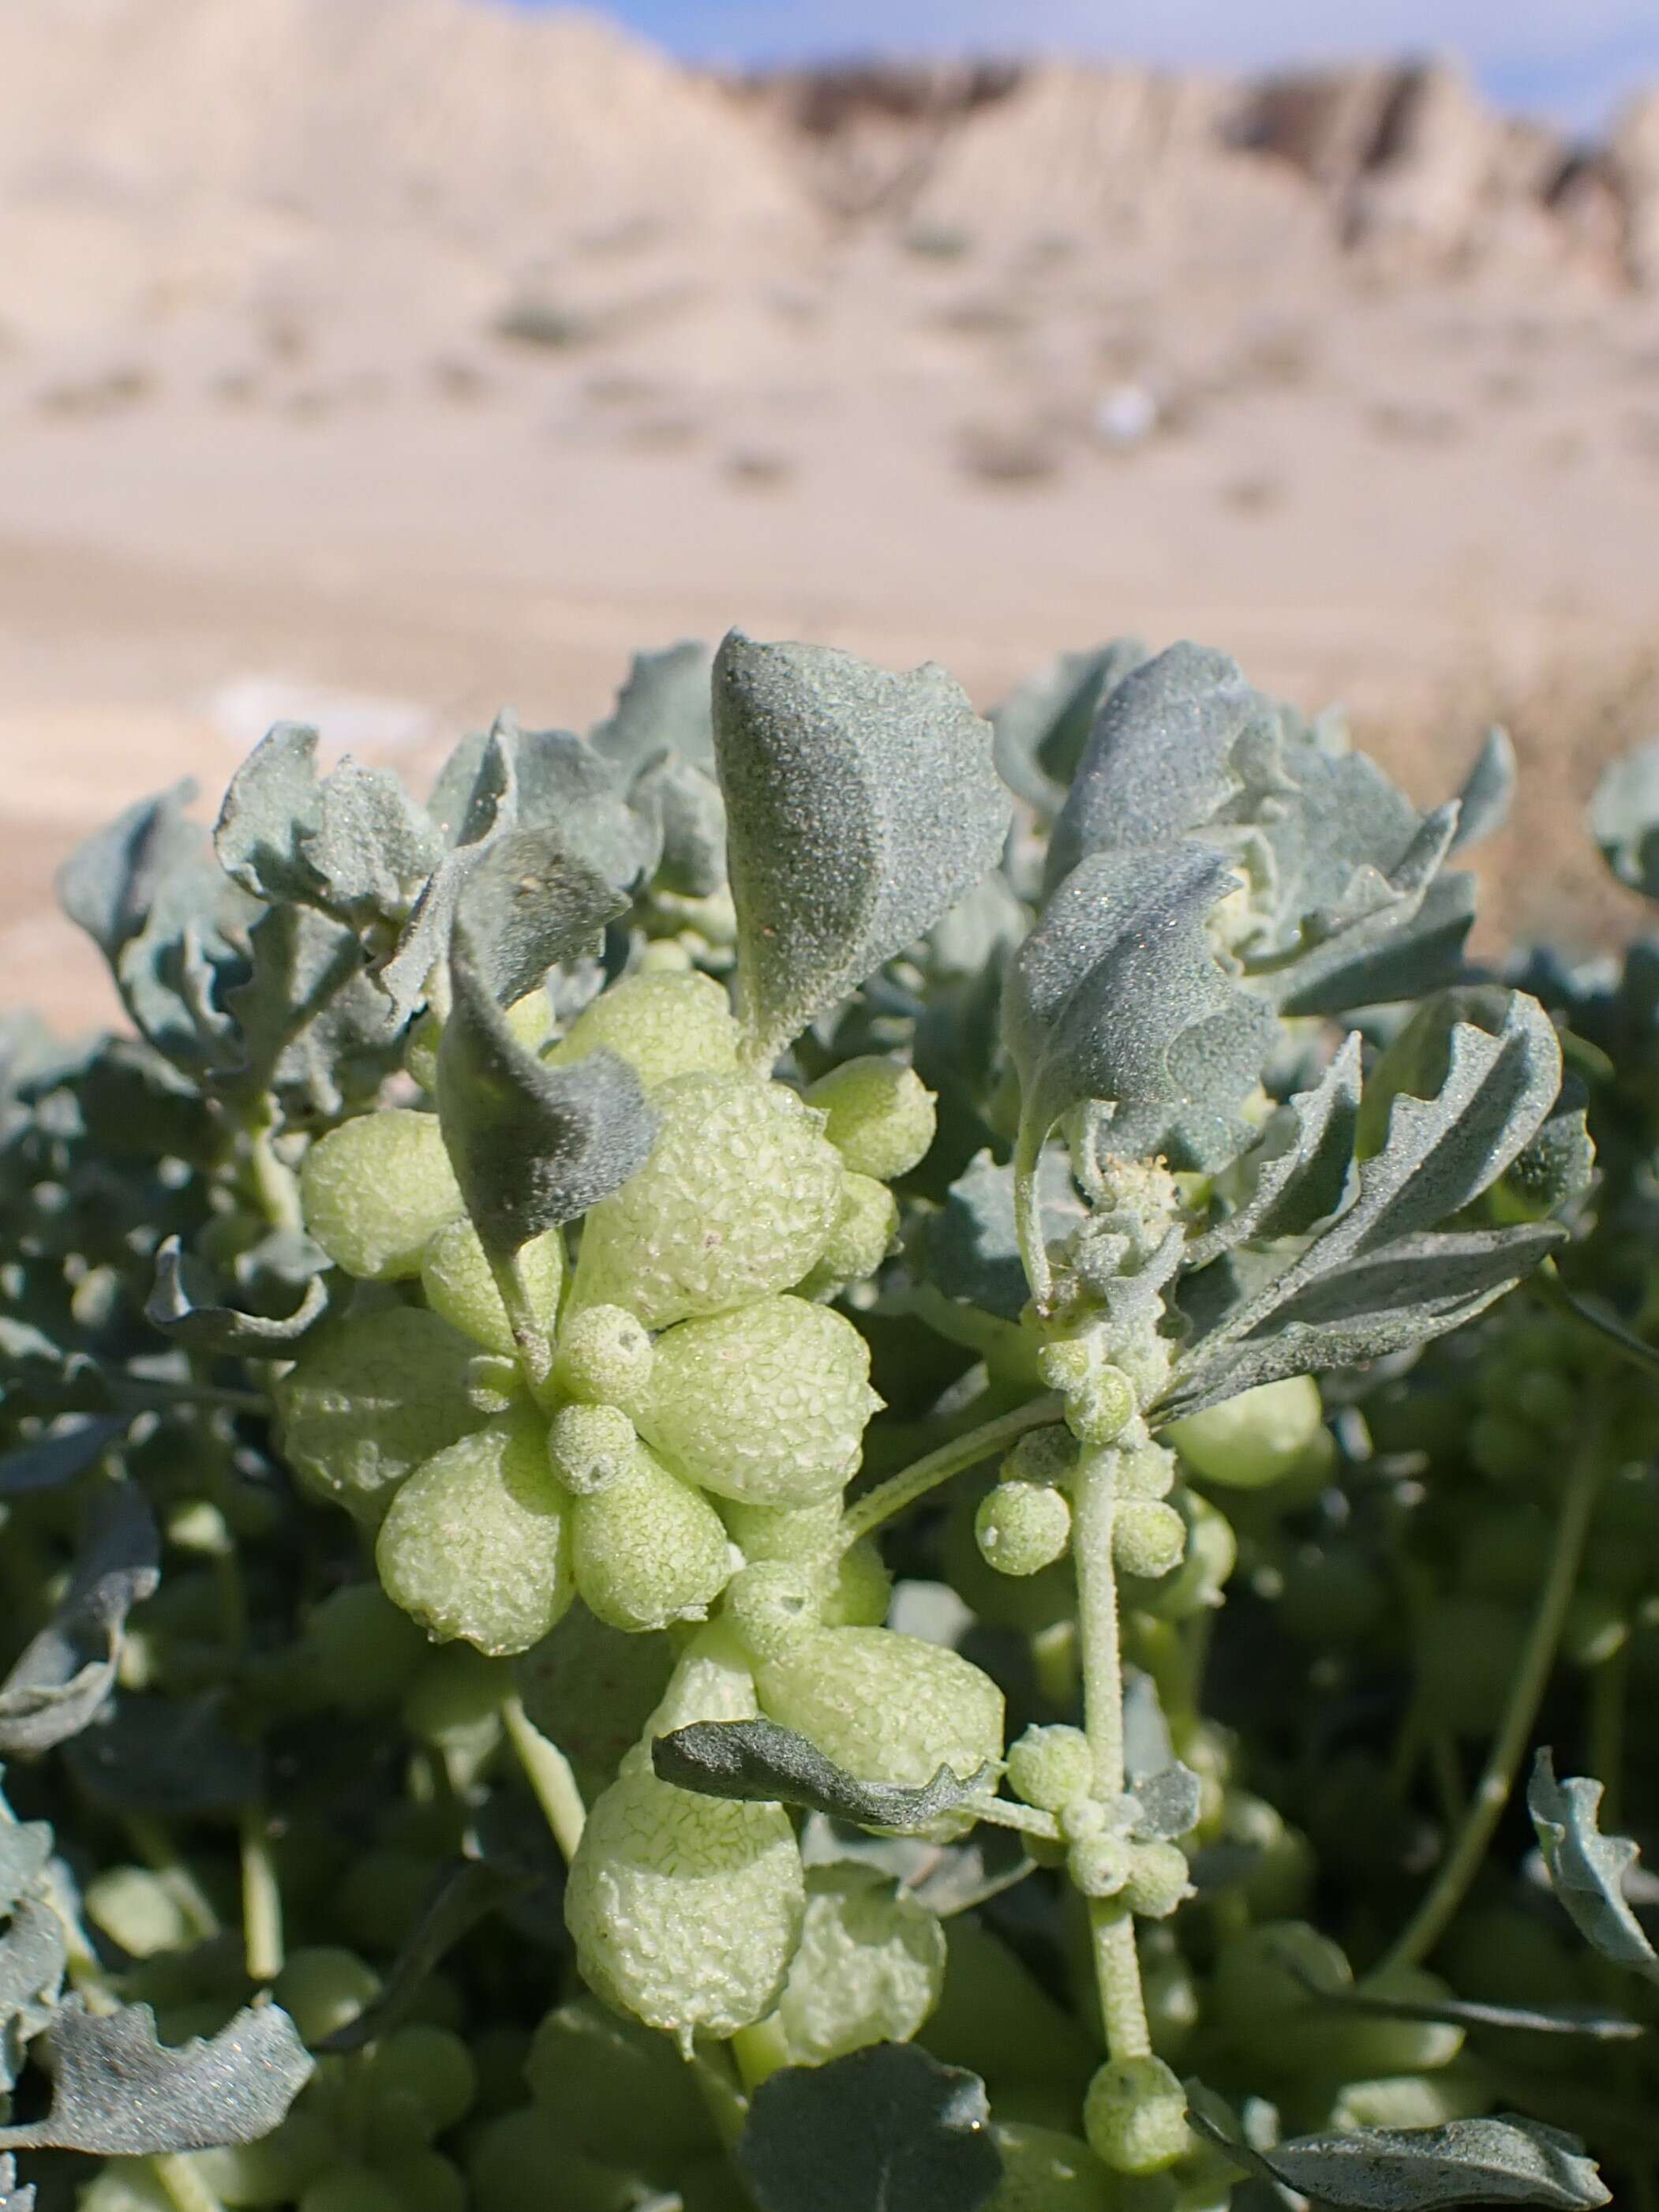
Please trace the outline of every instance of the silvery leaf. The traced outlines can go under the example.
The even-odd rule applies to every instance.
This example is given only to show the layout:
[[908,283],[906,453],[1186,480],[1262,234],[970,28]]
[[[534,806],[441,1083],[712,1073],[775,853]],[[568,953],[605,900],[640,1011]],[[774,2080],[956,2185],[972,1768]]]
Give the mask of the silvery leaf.
[[998,860],[1012,815],[991,761],[990,732],[957,686],[936,665],[898,676],[826,647],[756,644],[733,633],[716,656],[714,693],[716,754],[728,814],[731,883],[738,921],[740,996],[750,1060],[764,1066],[807,1025],[945,914]]
[[246,2007],[211,2039],[192,2039],[177,2048],[161,2045],[150,2007],[131,2004],[108,2014],[93,2014],[73,1999],[55,2015],[45,2048],[53,2079],[52,2105],[47,2118],[25,2125],[0,2128],[0,2145],[10,2149],[53,2148],[115,2156],[137,2156],[256,2142],[279,2124],[311,2075],[313,2064],[289,2015],[273,2003]]
[[1626,1837],[1601,1835],[1597,1820],[1604,1785],[1591,1778],[1556,1778],[1551,1750],[1539,1750],[1528,1789],[1528,1804],[1553,1889],[1580,1931],[1600,1954],[1651,1979],[1659,1980],[1659,1959],[1626,1897],[1625,1884],[1639,1856],[1638,1845]]
[[56,886],[59,903],[70,920],[90,935],[112,966],[123,945],[142,928],[162,881],[179,870],[198,866],[208,845],[205,831],[187,818],[184,810],[198,793],[196,783],[185,780],[157,797],[136,803],[76,848],[57,873]]
[[154,1593],[159,1583],[159,1536],[148,1504],[136,1485],[124,1482],[98,1488],[88,1501],[81,1544],[69,1588],[48,1625],[28,1644],[0,1689],[0,1754],[33,1756],[52,1748],[88,1727],[114,1687],[127,1615],[133,1606]]
[[144,1310],[147,1321],[180,1341],[209,1352],[276,1359],[290,1356],[291,1349],[327,1309],[328,1292],[321,1274],[310,1275],[298,1305],[287,1316],[275,1317],[243,1312],[213,1297],[209,1270],[184,1252],[179,1237],[167,1238],[157,1250],[155,1279]]
[[512,757],[517,791],[516,829],[550,832],[570,856],[580,855],[580,864],[617,892],[629,890],[653,871],[661,851],[660,825],[653,809],[636,810],[624,797],[617,769],[583,739],[565,731],[523,731],[507,716],[498,720],[495,733]]
[[1294,1094],[1269,1116],[1256,1143],[1239,1158],[1225,1179],[1228,1194],[1239,1194],[1233,1211],[1214,1227],[1189,1241],[1186,1263],[1194,1268],[1251,1239],[1270,1240],[1303,1234],[1340,1206],[1346,1192],[1354,1150],[1360,1100],[1360,1039],[1351,1032],[1314,1090]]
[[1095,717],[1104,698],[1148,658],[1143,642],[1126,636],[1090,651],[1061,653],[1021,685],[992,712],[996,765],[1006,784],[1041,814],[1059,813],[1084,755]]
[[1465,850],[1499,830],[1508,818],[1518,782],[1514,744],[1504,727],[1494,725],[1489,731],[1458,796],[1458,823],[1451,849],[1455,852]]
[[36,2212],[37,2192],[33,2185],[18,2185],[14,2159],[7,2155],[0,2157],[0,2212]]
[[1124,1801],[1127,1832],[1138,1839],[1171,1841],[1188,1833],[1198,1824],[1203,1792],[1198,1774],[1177,1761],[1135,1782]]
[[352,1103],[372,1096],[395,1064],[402,1024],[370,973],[360,939],[352,927],[311,906],[289,902],[271,908],[250,933],[252,971],[227,998],[240,1037],[238,1060],[222,1078],[222,1087],[233,1096],[272,1092],[289,1119],[335,1120]]
[[49,2024],[59,2005],[67,1954],[64,1924],[48,1901],[31,1894],[17,1900],[10,1909],[9,1925],[0,1942],[0,2094],[13,2089],[21,2071],[28,2044]]
[[1659,738],[1627,752],[1605,771],[1590,801],[1588,823],[1610,870],[1620,882],[1649,898],[1659,898]]
[[882,2043],[814,2067],[788,2067],[770,2075],[753,2095],[736,2157],[759,2212],[977,2212],[1000,2185],[1003,2164],[992,2136],[984,2083],[973,2074],[946,2067],[912,2044]]
[[[925,1249],[928,1276],[947,1297],[963,1301],[1007,1321],[1017,1322],[1030,1297],[1016,1238],[1012,1169],[995,1164],[989,1152],[981,1151],[951,1188],[943,1209],[927,1223]],[[1064,1152],[1051,1146],[1042,1153],[1038,1171],[1039,1200],[1046,1241],[1064,1241],[1086,1220],[1086,1212],[1074,1188]]]
[[422,1004],[433,971],[447,960],[456,909],[465,886],[490,847],[516,825],[519,798],[513,751],[500,724],[486,736],[465,739],[447,762],[428,804],[428,811],[447,848],[404,927],[392,953],[377,969],[377,981],[390,999],[401,1025]]
[[1286,1016],[1339,1016],[1357,1008],[1414,998],[1453,982],[1463,967],[1463,949],[1475,912],[1474,878],[1462,872],[1438,874],[1419,894],[1394,900],[1256,979]]
[[655,1137],[656,1120],[634,1069],[617,1054],[600,1049],[567,1066],[549,1067],[534,1059],[515,1038],[480,969],[465,923],[457,923],[451,955],[453,1003],[438,1055],[437,1097],[443,1135],[470,1214],[487,1247],[510,1255],[538,1234],[577,1217],[625,1182],[646,1161]]
[[788,1802],[856,1825],[902,1831],[926,1828],[986,1786],[989,1778],[982,1771],[963,1778],[941,1767],[928,1784],[919,1788],[864,1782],[842,1770],[800,1734],[764,1718],[693,1723],[652,1741],[653,1766],[659,1778],[698,1794],[728,1799]]
[[725,804],[718,784],[706,769],[668,757],[648,766],[635,781],[631,796],[635,806],[648,812],[660,825],[661,860],[657,877],[663,888],[685,897],[708,897],[725,884],[727,833]]
[[685,641],[663,650],[636,654],[611,714],[589,732],[589,742],[597,752],[632,775],[665,752],[673,752],[688,764],[712,767],[714,751],[711,699],[712,653],[702,641]]
[[1197,1106],[1225,1121],[1255,1081],[1277,1031],[1271,1010],[1221,973],[1206,936],[1206,919],[1234,880],[1222,855],[1190,841],[1179,846],[1095,854],[1071,871],[1011,963],[1003,996],[1004,1038],[1021,1079],[1023,1127],[1039,1139],[1073,1106],[1091,1099],[1114,1105],[1113,1140],[1131,1156],[1142,1152],[1141,1126],[1165,1121],[1174,1109]]
[[467,880],[459,907],[472,959],[497,1005],[511,1006],[540,983],[553,964],[574,957],[597,942],[606,922],[626,909],[626,901],[602,871],[575,857],[562,832],[544,825],[516,830],[494,839]]

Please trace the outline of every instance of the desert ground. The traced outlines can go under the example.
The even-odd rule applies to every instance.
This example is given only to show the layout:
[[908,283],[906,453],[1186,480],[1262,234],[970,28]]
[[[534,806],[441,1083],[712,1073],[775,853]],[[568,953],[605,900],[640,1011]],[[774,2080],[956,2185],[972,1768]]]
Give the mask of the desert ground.
[[1547,933],[1592,948],[1642,926],[1636,902],[1598,884],[1575,815],[1611,750],[1659,731],[1659,94],[1637,100],[1603,146],[1580,149],[1483,106],[1455,69],[1392,65],[1253,86],[1057,64],[728,83],[685,72],[595,16],[511,14],[491,1],[31,0],[0,19],[0,1009],[35,1002],[68,1025],[112,1012],[97,959],[52,912],[52,873],[80,836],[133,798],[191,775],[210,807],[240,755],[279,716],[318,721],[330,744],[424,775],[453,738],[510,702],[526,721],[584,727],[602,713],[634,649],[729,627],[834,641],[895,665],[942,660],[985,705],[1054,651],[1121,632],[1222,645],[1261,684],[1315,708],[1334,699],[1420,798],[1453,785],[1494,714],[1513,726],[1525,778],[1516,822],[1487,854],[1493,930]]

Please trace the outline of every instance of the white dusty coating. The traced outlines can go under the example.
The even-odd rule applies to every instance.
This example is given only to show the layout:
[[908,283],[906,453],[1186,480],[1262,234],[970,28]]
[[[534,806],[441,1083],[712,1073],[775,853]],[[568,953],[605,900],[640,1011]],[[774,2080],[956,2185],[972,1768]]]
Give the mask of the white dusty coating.
[[921,1786],[944,1765],[963,1779],[1001,1759],[1005,1699],[991,1678],[952,1650],[877,1626],[805,1631],[775,1657],[763,1661],[757,1674],[762,1704],[768,1716],[804,1734],[830,1759],[861,1780]]
[[943,1986],[946,1956],[945,1932],[939,1917],[873,1869],[842,1863],[810,1869],[803,1930],[777,2012],[793,2063],[817,2065],[877,2041],[908,2041],[935,2007]]
[[717,1494],[758,1506],[805,1506],[836,1495],[858,1469],[864,1427],[882,1402],[869,1388],[870,1353],[865,1340],[844,1316],[799,1297],[784,1296],[760,1300],[716,1317],[686,1322],[659,1339],[650,1383],[634,1410],[641,1432],[678,1474]]
[[700,1617],[719,1595],[731,1575],[732,1553],[724,1526],[708,1502],[674,1476],[641,1445],[627,1470],[602,1490],[576,1498],[574,1507],[574,1562],[577,1584],[585,1602],[603,1622],[628,1632],[661,1628],[674,1620]]
[[475,1346],[436,1316],[410,1306],[350,1316],[328,1327],[301,1348],[295,1364],[273,1385],[285,1456],[308,1488],[347,1507],[360,1518],[379,1519],[397,1485],[426,1458],[477,1425],[478,1417],[467,1388]]
[[462,1200],[435,1115],[404,1108],[390,1108],[356,1117],[328,1132],[313,1145],[301,1168],[301,1197],[307,1228],[336,1263],[357,1278],[392,1281],[419,1273],[423,1251],[432,1237],[462,1210]]
[[[477,1231],[465,1213],[440,1230],[425,1248],[419,1272],[428,1307],[489,1350],[511,1358],[516,1347],[508,1319]],[[556,1227],[529,1241],[518,1254],[518,1265],[535,1318],[550,1332],[556,1321],[565,1277],[565,1255],[562,1231]]]
[[580,1302],[625,1304],[651,1329],[692,1316],[710,1315],[788,1288],[809,1273],[828,1242],[840,1212],[842,1170],[840,1157],[822,1133],[821,1119],[787,1087],[741,1076],[701,1074],[674,1078],[653,1095],[662,1119],[652,1156],[621,1189],[593,1207],[586,1217],[577,1277]]
[[421,1466],[398,1492],[379,1535],[375,1560],[386,1593],[441,1642],[461,1638],[492,1657],[524,1652],[550,1632],[573,1600],[569,1505],[548,1463],[539,1422],[532,1416],[499,1420],[441,1451]]
[[917,1165],[931,1146],[936,1128],[935,1098],[913,1069],[894,1060],[872,1055],[846,1060],[812,1085],[806,1094],[810,1103],[827,1113],[826,1133],[839,1150],[849,1171],[888,1182]]
[[1093,1763],[1086,1736],[1079,1729],[1064,1724],[1033,1724],[1008,1748],[1007,1781],[1014,1794],[1030,1805],[1055,1813],[1089,1794],[1093,1780]]
[[978,1505],[975,1524],[975,1538],[982,1557],[997,1572],[1021,1578],[1036,1573],[1064,1556],[1070,1540],[1072,1521],[1071,1507],[1064,1492],[1051,1485],[1006,1480],[994,1485]]
[[632,1065],[647,1090],[681,1075],[696,1073],[731,1073],[738,1066],[738,1030],[722,988],[709,977],[696,973],[647,971],[623,979],[593,1000],[574,1021],[567,1036],[545,1056],[552,1065],[574,1061],[600,1046],[608,1047]]

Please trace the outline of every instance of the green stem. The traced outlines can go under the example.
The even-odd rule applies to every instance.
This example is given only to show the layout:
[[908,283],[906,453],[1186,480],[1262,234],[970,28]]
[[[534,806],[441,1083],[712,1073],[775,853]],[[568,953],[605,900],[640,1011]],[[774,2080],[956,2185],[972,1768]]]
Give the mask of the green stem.
[[751,2094],[771,2075],[792,2064],[788,2045],[779,2015],[774,2014],[732,2035],[730,2045],[745,2092]]
[[1631,1640],[1627,1634],[1616,1650],[1592,1671],[1589,1689],[1589,1771],[1603,1783],[1603,1797],[1599,1816],[1604,1832],[1618,1827],[1621,1821],[1626,1715],[1631,1658]]
[[983,1424],[963,1436],[954,1438],[869,1492],[846,1512],[842,1527],[841,1547],[844,1552],[958,1473],[1003,1449],[1030,1429],[1055,1424],[1062,1416],[1064,1400],[1057,1394],[1049,1394]]
[[1028,1114],[1023,1116],[1013,1159],[1015,1225],[1018,1243],[1024,1269],[1039,1314],[1047,1311],[1053,1292],[1053,1279],[1042,1227],[1038,1170],[1046,1131],[1038,1127]]
[[1051,1842],[1059,1839],[1060,1829],[1053,1814],[994,1796],[973,1796],[963,1801],[963,1806],[979,1821],[1040,1838]]
[[305,1227],[298,1176],[276,1155],[272,1142],[274,1121],[269,1117],[250,1130],[250,1167],[254,1188],[263,1211],[275,1230],[301,1232]]
[[131,1813],[124,1817],[128,1834],[142,1858],[167,1887],[198,1941],[209,1941],[220,1933],[221,1924],[216,1911],[164,1827],[151,1816]]
[[1540,1270],[1540,1284],[1551,1302],[1598,1334],[1603,1341],[1616,1348],[1626,1360],[1650,1376],[1659,1371],[1659,1350],[1633,1333],[1614,1313],[1597,1301],[1586,1298],[1570,1290],[1562,1279],[1553,1260],[1547,1260]]
[[1601,1432],[1599,1425],[1582,1444],[1564,1490],[1549,1570],[1487,1762],[1459,1832],[1430,1891],[1384,1962],[1382,1971],[1419,1964],[1431,1954],[1459,1908],[1483,1861],[1510,1796],[1557,1656],[1565,1617],[1579,1572],[1587,1534],[1604,1465]]
[[520,1362],[532,1393],[539,1395],[548,1383],[552,1367],[552,1352],[547,1335],[536,1316],[516,1253],[503,1255],[486,1247],[486,1256],[513,1334]]
[[585,1826],[586,1810],[575,1777],[565,1755],[532,1723],[517,1696],[507,1698],[501,1708],[503,1723],[523,1769],[567,1864],[574,1859]]
[[741,2138],[747,2118],[747,2101],[738,2086],[726,2045],[696,2045],[684,2055],[724,2148],[730,2154]]
[[210,2190],[191,2165],[188,2157],[179,2154],[153,2155],[148,2161],[151,2172],[161,2184],[178,2212],[227,2212],[222,2200]]
[[[1085,1728],[1092,1759],[1094,1796],[1110,1805],[1123,1793],[1126,1781],[1121,1630],[1113,1547],[1119,1454],[1109,1448],[1085,1451],[1073,1479],[1073,1552],[1078,1589]],[[1147,2056],[1151,2050],[1132,1915],[1112,1899],[1092,1899],[1089,1914],[1095,1968],[1109,2051],[1115,2059]]]
[[244,1808],[240,1820],[240,1865],[245,1961],[249,1979],[260,1984],[274,1981],[283,1970],[284,1957],[282,1897],[269,1850],[269,1826],[264,1806],[253,1802]]

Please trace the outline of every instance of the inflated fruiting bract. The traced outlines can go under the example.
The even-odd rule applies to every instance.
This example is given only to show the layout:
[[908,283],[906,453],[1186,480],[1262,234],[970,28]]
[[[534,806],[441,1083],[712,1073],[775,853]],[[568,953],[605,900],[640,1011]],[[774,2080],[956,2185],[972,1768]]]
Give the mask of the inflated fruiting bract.
[[404,1108],[389,1108],[346,1121],[320,1138],[307,1154],[301,1175],[300,1191],[307,1229],[337,1265],[351,1275],[366,1279],[392,1280],[416,1276],[430,1239],[463,1211],[461,1199],[436,1115]]
[[802,1932],[778,2006],[777,2017],[793,2064],[821,2064],[849,2051],[882,2041],[907,2041],[916,2033],[937,2003],[943,1984],[947,1954],[943,1928],[937,1916],[874,1869],[844,1863],[810,1869]]
[[730,1577],[732,1565],[729,1540],[718,1514],[701,1494],[677,1478],[641,1443],[615,1457],[589,1462],[571,1502],[572,1559],[576,1586],[587,1607],[599,1620],[623,1631],[643,1632],[703,1617]]
[[1317,1386],[1310,1376],[1295,1376],[1260,1386],[1170,1425],[1164,1433],[1197,1476],[1227,1487],[1254,1488],[1273,1484],[1297,1472],[1322,1428],[1323,1413]]
[[593,1000],[574,1022],[565,1037],[545,1056],[550,1064],[568,1064],[603,1045],[619,1054],[635,1068],[647,1088],[653,1088],[676,1077],[697,1073],[727,1074],[737,1069],[738,1031],[725,991],[710,977],[693,973],[645,972],[625,978]]
[[419,1308],[395,1306],[347,1314],[310,1336],[273,1390],[286,1455],[308,1488],[343,1505],[360,1520],[374,1523],[384,1515],[396,1488],[423,1460],[480,1424],[468,1387],[475,1345],[438,1317]]
[[[463,1215],[437,1231],[422,1252],[420,1268],[422,1287],[428,1308],[489,1351],[511,1358],[517,1349],[512,1328],[477,1230]],[[562,1233],[555,1228],[524,1244],[516,1258],[534,1320],[550,1333],[556,1323],[567,1273]]]
[[935,1100],[913,1069],[895,1060],[870,1056],[847,1060],[808,1088],[808,1103],[825,1113],[825,1133],[840,1152],[850,1172],[887,1183],[913,1170],[928,1152],[936,1131]]

